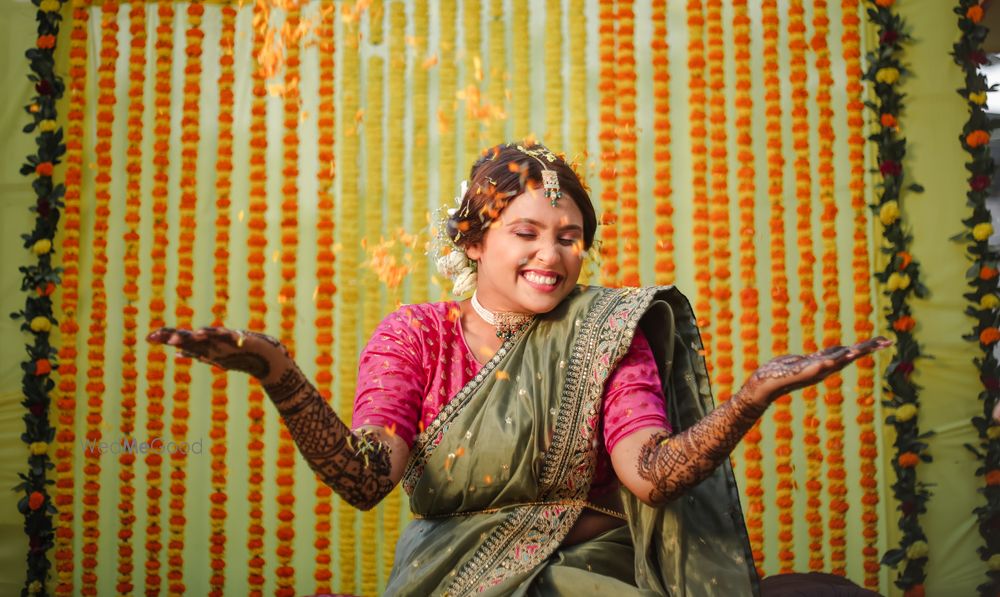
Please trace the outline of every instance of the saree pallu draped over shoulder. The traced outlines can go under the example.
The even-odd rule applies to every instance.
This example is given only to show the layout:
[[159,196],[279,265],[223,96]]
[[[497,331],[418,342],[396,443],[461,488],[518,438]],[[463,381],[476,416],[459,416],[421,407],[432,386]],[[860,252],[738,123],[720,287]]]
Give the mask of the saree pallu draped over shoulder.
[[620,492],[628,524],[570,548],[560,545],[585,508],[602,509],[587,502],[597,456],[601,402],[606,380],[628,349],[637,327],[641,326],[656,359],[665,392],[669,420],[678,432],[694,423],[713,407],[699,333],[688,301],[673,287],[607,289],[582,287],[503,346],[416,439],[403,480],[415,518],[399,539],[387,595],[555,595],[619,591],[618,595],[755,595],[758,585],[731,467],[725,462],[711,477],[678,499],[658,508],[647,506],[624,488]]

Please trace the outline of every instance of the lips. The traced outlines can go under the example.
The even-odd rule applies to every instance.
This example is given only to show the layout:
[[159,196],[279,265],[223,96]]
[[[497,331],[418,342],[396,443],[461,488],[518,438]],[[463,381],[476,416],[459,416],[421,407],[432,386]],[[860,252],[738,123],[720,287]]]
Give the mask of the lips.
[[520,276],[532,287],[543,292],[549,292],[554,291],[564,277],[552,271],[528,270],[520,272]]

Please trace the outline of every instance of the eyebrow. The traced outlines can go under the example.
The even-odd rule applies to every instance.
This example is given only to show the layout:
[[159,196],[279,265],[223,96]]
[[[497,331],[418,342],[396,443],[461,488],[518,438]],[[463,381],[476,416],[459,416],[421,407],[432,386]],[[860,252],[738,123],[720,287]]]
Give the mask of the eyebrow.
[[[525,223],[537,226],[544,229],[546,225],[536,220],[529,218],[520,218],[509,223],[508,226],[512,226],[516,224]],[[582,226],[575,224],[567,224],[569,225],[560,226],[559,231],[578,231],[582,232],[583,230]]]

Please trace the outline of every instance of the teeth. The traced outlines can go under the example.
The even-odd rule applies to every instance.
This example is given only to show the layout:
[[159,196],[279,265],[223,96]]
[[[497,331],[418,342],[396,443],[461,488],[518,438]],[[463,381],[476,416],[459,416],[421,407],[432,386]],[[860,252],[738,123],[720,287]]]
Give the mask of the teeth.
[[558,278],[555,276],[547,276],[543,275],[533,272],[528,272],[524,274],[525,278],[529,281],[537,284],[550,285],[554,285],[557,281]]

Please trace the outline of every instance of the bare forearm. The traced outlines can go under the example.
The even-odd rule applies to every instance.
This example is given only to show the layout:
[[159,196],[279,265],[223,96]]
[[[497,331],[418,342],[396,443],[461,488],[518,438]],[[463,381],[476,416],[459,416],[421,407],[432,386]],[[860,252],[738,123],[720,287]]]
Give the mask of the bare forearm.
[[675,498],[707,478],[728,456],[766,409],[768,401],[755,398],[751,390],[745,388],[688,429],[676,435],[661,432],[651,436],[641,449],[637,466],[639,475],[653,486],[648,501],[661,504]]
[[263,386],[278,410],[299,450],[313,471],[351,505],[363,510],[371,509],[392,490],[390,448],[369,434],[352,432],[293,362],[274,382]]

